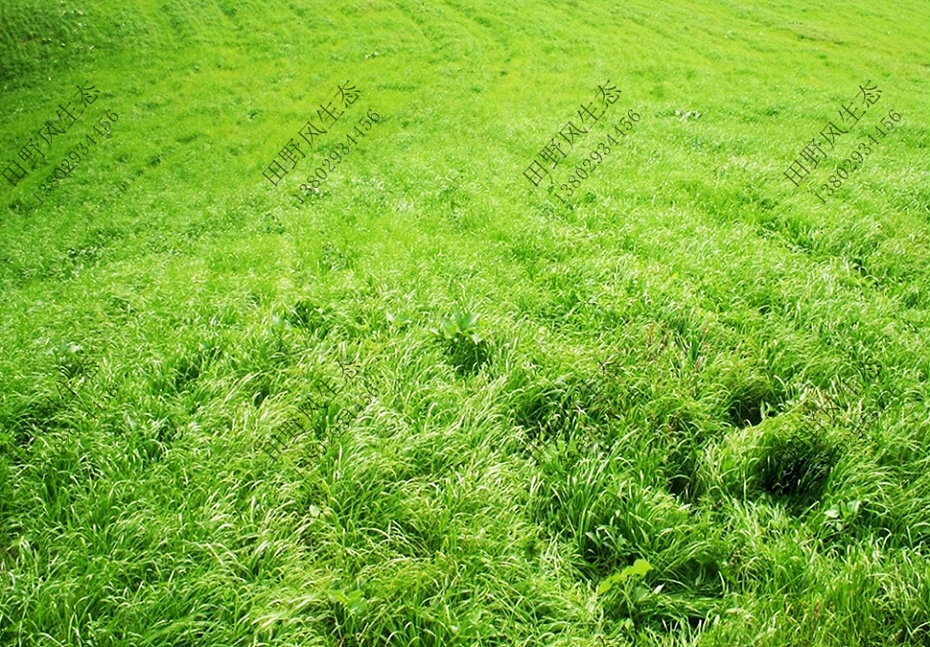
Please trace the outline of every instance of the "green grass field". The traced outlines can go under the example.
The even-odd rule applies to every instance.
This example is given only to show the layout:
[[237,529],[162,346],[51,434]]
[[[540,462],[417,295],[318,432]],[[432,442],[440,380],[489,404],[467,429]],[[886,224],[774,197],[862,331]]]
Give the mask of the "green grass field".
[[750,646],[928,645],[928,13],[926,3],[701,3],[587,2],[150,0],[93,2],[2,0],[0,15],[0,646]]

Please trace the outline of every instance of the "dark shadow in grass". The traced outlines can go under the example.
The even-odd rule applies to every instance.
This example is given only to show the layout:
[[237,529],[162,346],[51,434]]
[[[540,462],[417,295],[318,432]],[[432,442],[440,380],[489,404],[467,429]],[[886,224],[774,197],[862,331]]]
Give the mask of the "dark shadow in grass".
[[678,397],[666,398],[654,404],[654,414],[656,422],[654,451],[658,452],[662,474],[667,480],[667,490],[683,503],[696,503],[702,494],[701,481],[697,476],[701,460],[700,457],[707,442],[715,437],[714,429],[708,426],[708,416],[698,402],[684,394]]
[[301,299],[295,305],[288,319],[290,324],[308,331],[309,332],[320,332],[321,336],[325,336],[332,328],[332,324],[325,310],[321,307],[306,299]]
[[524,428],[531,443],[544,443],[559,439],[567,442],[587,422],[594,426],[606,422],[610,415],[610,400],[607,386],[598,383],[596,377],[585,381],[575,375],[546,383],[534,385],[519,395],[514,405],[512,414],[514,423]]
[[763,420],[763,407],[771,409],[773,405],[780,403],[781,396],[769,381],[758,378],[740,381],[732,390],[726,402],[726,414],[730,423],[737,427],[752,426],[758,425]]
[[197,351],[183,356],[177,359],[172,371],[173,376],[172,383],[175,392],[180,393],[199,378],[207,369],[223,355],[223,348],[215,343],[201,344]]
[[490,360],[493,350],[491,344],[477,333],[478,315],[466,312],[456,312],[453,318],[441,320],[440,326],[431,331],[436,342],[444,351],[451,364],[459,374],[475,374]]
[[252,398],[253,405],[257,408],[274,392],[274,389],[271,378],[266,374],[262,374],[256,381],[255,388]]
[[63,426],[57,419],[57,414],[64,408],[65,403],[61,398],[51,397],[36,397],[28,400],[24,399],[16,401],[13,410],[0,415],[0,429],[7,429],[7,434],[0,433],[0,451],[8,455],[18,463],[24,460],[25,456],[24,452],[29,446],[37,435],[45,431],[59,428]]
[[692,443],[686,443],[682,442],[670,448],[666,455],[665,474],[668,481],[668,491],[683,502],[689,503],[697,499],[700,494],[695,485],[696,481],[695,477],[698,465],[698,448]]
[[485,340],[474,342],[470,339],[457,338],[450,340],[443,340],[442,345],[446,354],[456,371],[461,374],[476,374],[490,359],[492,350],[489,343]]
[[523,394],[513,409],[514,422],[525,429],[529,440],[533,442],[543,442],[556,438],[568,439],[576,420],[576,411],[571,393],[557,384],[535,386]]
[[840,448],[813,429],[797,429],[789,433],[773,433],[765,436],[755,474],[762,489],[771,495],[783,501],[791,511],[797,513],[817,502],[820,498],[830,473],[840,457]]

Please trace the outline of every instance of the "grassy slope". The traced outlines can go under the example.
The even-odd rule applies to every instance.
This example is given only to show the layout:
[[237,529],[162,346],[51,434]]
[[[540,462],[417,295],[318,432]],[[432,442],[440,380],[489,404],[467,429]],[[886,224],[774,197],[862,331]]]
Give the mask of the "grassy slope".
[[[101,104],[120,114],[112,136],[39,208],[30,202],[38,177],[3,193],[0,241],[0,644],[551,645],[627,644],[776,645],[924,644],[927,639],[927,264],[927,15],[917,2],[880,9],[859,1],[820,9],[789,1],[768,6],[614,3],[345,2],[335,6],[201,0],[88,8],[15,0],[0,7],[0,150],[5,161],[79,81],[96,82]],[[583,186],[584,199],[558,210],[520,176],[535,152],[608,78],[624,92],[616,107],[643,115],[637,129]],[[359,105],[385,117],[329,180],[321,200],[295,210],[288,196],[298,177],[273,190],[260,173],[277,151],[346,78],[364,91]],[[781,176],[796,151],[869,79],[885,93],[857,133],[894,108],[904,119],[825,206]],[[324,375],[339,382],[338,358],[359,368],[337,399],[348,415],[273,461],[256,449]],[[458,308],[478,313],[493,356],[477,375],[460,374],[428,330]],[[98,372],[76,401],[57,397],[55,347],[74,342]],[[645,577],[596,596],[597,584],[640,557],[654,565]],[[852,500],[862,503],[841,525],[826,516]],[[699,110],[701,119],[681,121],[674,111]],[[54,153],[77,141],[78,127]]]

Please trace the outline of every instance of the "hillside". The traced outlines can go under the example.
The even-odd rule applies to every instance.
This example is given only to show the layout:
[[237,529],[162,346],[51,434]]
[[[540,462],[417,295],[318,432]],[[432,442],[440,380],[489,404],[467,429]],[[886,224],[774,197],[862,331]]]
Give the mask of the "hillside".
[[926,645],[928,640],[928,332],[928,146],[930,17],[921,3],[691,3],[428,0],[94,2],[2,0],[0,18],[0,645],[376,646],[775,646]]

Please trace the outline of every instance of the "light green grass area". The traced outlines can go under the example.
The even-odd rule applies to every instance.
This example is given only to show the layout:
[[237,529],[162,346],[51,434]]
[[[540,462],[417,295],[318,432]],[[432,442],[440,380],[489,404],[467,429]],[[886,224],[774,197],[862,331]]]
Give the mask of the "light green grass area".
[[[925,2],[713,3],[586,2],[150,0],[92,2],[3,0],[0,4],[0,169],[6,166],[83,83],[100,91],[94,103],[16,187],[0,176],[0,640],[2,646],[736,646],[928,645],[928,16]],[[552,172],[565,203],[523,176],[538,152],[609,82],[621,95]],[[262,176],[281,149],[348,82],[362,94],[278,187]],[[799,188],[784,175],[801,150],[851,103],[865,111]],[[83,142],[88,152],[57,188],[41,188],[56,166]],[[293,196],[325,159],[341,160],[302,206]],[[568,175],[605,142],[610,151],[571,192]],[[859,150],[864,162],[827,195],[836,166]],[[295,421],[303,427],[277,454],[263,450]],[[107,137],[92,130],[106,110],[116,115]],[[873,106],[856,97],[861,85],[881,90]]]

